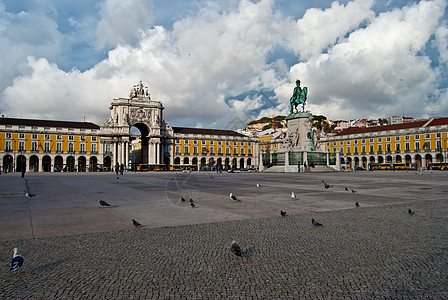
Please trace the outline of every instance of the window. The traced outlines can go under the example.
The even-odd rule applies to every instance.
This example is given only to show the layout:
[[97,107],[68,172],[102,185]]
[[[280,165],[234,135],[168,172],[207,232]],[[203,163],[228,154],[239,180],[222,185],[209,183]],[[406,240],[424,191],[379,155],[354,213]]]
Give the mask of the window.
[[32,134],[32,138],[34,139],[38,139],[38,135],[36,134]]
[[21,138],[21,139],[25,138],[25,134],[21,133],[19,134],[19,138]]
[[436,136],[437,138],[441,138],[441,133],[437,133]]
[[389,144],[386,145],[387,149],[387,152],[391,152],[391,145]]
[[358,150],[356,146],[354,149],[354,154],[358,154]]
[[50,139],[50,135],[46,134],[48,135],[45,135],[45,139],[48,139],[46,140]]
[[396,144],[396,152],[400,152],[400,144]]
[[74,151],[74,143],[69,143],[68,146],[69,146],[68,149],[69,153],[73,153]]
[[110,144],[106,144],[105,147],[104,151],[106,152],[104,153],[110,153],[111,152],[110,147],[111,145]]
[[81,136],[80,139],[84,141],[85,140],[85,136]]
[[6,141],[5,147],[5,151],[12,151],[12,142],[10,141]]
[[373,139],[370,139],[370,143],[373,143]]
[[85,144],[81,143],[80,146],[80,153],[85,153]]
[[415,144],[415,150],[418,151],[420,150],[420,144],[421,143],[417,142]]
[[97,137],[94,136],[94,138],[93,136],[91,140],[93,141],[97,141]]
[[425,142],[424,146],[424,150],[429,151],[430,149],[430,142]]
[[10,133],[6,133],[6,138],[12,138],[12,134]]
[[409,143],[405,143],[405,151],[409,151],[410,149],[410,144]]
[[415,139],[420,139],[420,136],[419,135],[415,135]]
[[379,145],[378,148],[378,152],[381,153],[382,153],[382,145]]
[[390,142],[390,137],[387,137],[387,142]]
[[362,144],[365,144],[365,139],[363,139],[362,142]]
[[365,146],[362,146],[362,152],[364,155],[365,151]]
[[62,140],[62,136],[61,135],[57,135],[57,140]]
[[74,140],[74,136],[69,136],[69,140]]
[[175,154],[180,154],[180,146],[176,146],[175,149]]
[[46,152],[50,152],[50,143],[49,142],[45,142],[44,145],[44,151]]
[[62,143],[57,143],[56,146],[56,152],[58,153],[62,153]]
[[426,134],[425,136],[428,140],[430,138],[430,134]]
[[32,141],[31,146],[32,146],[31,149],[32,152],[37,152],[38,150],[38,145],[37,141]]
[[18,151],[24,151],[25,149],[25,142],[23,141],[19,141],[19,147]]
[[408,136],[409,135],[405,136],[405,140],[409,140],[411,138]]
[[185,155],[189,154],[189,146],[185,146],[184,149],[184,153]]
[[442,149],[441,145],[441,141],[439,140],[437,140],[436,143],[437,150],[440,151]]
[[92,145],[91,143],[91,153],[92,153],[96,154],[97,152],[97,144],[93,143]]
[[373,146],[374,145],[370,145],[370,154],[373,154],[374,153]]
[[[197,146],[194,146],[193,148],[193,152],[194,154],[198,154],[198,153],[197,149],[198,150]],[[195,140],[195,142],[196,142],[196,141]]]

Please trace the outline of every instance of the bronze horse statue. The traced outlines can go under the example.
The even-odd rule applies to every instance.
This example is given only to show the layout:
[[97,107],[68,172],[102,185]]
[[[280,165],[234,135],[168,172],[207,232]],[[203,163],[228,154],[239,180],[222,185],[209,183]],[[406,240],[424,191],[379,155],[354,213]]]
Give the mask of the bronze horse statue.
[[305,109],[305,106],[307,98],[308,89],[305,87],[301,88],[300,85],[300,80],[297,80],[296,83],[292,97],[290,99],[290,113],[293,114],[295,109],[296,114],[298,111],[297,106],[302,105],[302,113]]

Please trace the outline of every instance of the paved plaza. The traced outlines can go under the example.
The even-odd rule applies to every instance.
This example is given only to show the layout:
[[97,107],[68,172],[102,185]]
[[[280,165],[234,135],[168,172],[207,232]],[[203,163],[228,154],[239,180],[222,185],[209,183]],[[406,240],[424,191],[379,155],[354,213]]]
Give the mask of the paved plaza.
[[[300,174],[254,173],[219,174],[208,172],[178,173],[128,173],[118,177],[113,173],[58,174],[42,173],[27,173],[24,180],[17,174],[0,174],[0,260],[3,270],[0,274],[0,299],[305,299],[448,299],[448,293],[448,184],[448,172],[394,172],[373,172],[313,173]],[[26,261],[18,278],[8,271],[13,247],[19,247]],[[234,256],[229,249],[233,238],[243,248],[243,257]],[[106,200],[112,207],[98,207],[97,199]],[[322,223],[323,227],[314,227],[311,223],[312,217]],[[234,193],[242,202],[230,201],[229,192]],[[137,219],[143,227],[134,229],[131,219]],[[196,208],[190,207],[189,198],[195,200]],[[325,190],[322,180],[333,186]],[[280,216],[280,210],[288,211],[286,217]],[[415,211],[415,215],[408,215],[408,207]],[[297,195],[297,200],[291,199],[291,191]],[[30,198],[25,197],[26,192],[36,195]],[[183,195],[187,202],[179,201]]]

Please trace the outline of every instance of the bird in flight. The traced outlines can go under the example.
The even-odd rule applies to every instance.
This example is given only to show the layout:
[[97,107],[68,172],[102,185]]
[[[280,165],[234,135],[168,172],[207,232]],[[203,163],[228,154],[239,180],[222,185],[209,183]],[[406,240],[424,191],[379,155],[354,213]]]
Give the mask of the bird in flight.
[[230,248],[233,254],[237,255],[238,256],[242,256],[242,252],[240,246],[235,242],[237,241],[233,240]]
[[111,206],[110,204],[103,200],[99,199],[98,202],[98,204],[101,206],[99,207]]
[[24,259],[19,253],[18,247],[11,250],[14,252],[13,257],[11,261],[11,266],[10,270],[13,270],[18,278],[19,275],[19,272],[24,263]]
[[139,222],[134,219],[132,219],[132,222],[135,227],[140,227],[141,225]]
[[312,219],[312,224],[315,226],[324,226],[322,224],[318,222],[314,219]]
[[286,211],[282,211],[282,209],[280,212],[281,216],[286,216],[287,212]]
[[353,193],[356,193],[358,191],[351,189],[352,194]]

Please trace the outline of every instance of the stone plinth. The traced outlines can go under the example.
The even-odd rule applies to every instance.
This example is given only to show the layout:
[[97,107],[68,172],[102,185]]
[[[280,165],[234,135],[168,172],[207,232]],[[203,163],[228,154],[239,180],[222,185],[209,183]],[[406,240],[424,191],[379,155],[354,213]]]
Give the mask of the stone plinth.
[[298,112],[300,113],[291,114],[286,118],[288,126],[286,137],[286,142],[285,146],[291,151],[314,151],[313,134],[312,129],[312,125],[313,115],[309,112]]

